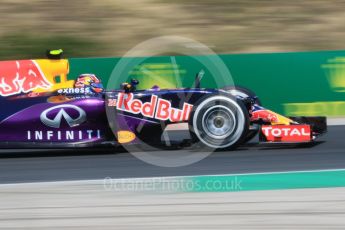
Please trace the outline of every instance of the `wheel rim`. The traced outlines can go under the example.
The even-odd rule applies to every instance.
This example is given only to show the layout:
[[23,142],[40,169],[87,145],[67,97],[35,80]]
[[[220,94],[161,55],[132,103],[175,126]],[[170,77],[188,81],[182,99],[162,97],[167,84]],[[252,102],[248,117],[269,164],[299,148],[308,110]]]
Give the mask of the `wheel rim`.
[[[230,98],[224,96],[216,96],[208,98],[199,104],[193,115],[193,132],[202,143],[209,147],[214,148],[225,148],[231,146],[237,142],[241,137],[245,128],[244,124],[246,119],[244,114],[241,108],[236,101]],[[235,123],[233,126],[234,129],[232,131],[228,131],[225,138],[217,136],[214,138],[215,135],[211,136],[205,132],[206,123],[203,122],[208,110],[212,109],[218,107],[222,107],[229,111]],[[209,103],[214,104],[205,111],[200,111]],[[217,104],[217,100],[227,104],[226,106]],[[197,120],[201,120],[200,124]]]
[[216,139],[222,139],[227,137],[232,134],[235,128],[236,124],[235,116],[234,115],[232,111],[224,106],[218,105],[219,106],[214,106],[210,108],[204,113],[203,118],[203,123],[202,123],[205,133],[209,136]]

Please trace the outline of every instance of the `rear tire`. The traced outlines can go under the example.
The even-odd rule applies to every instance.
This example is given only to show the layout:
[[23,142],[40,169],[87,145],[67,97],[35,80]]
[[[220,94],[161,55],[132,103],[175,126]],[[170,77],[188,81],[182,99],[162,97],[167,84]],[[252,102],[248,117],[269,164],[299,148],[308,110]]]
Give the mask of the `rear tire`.
[[194,105],[189,124],[190,131],[193,139],[200,142],[202,145],[212,149],[221,149],[234,148],[242,143],[248,132],[249,126],[249,116],[246,108],[242,101],[228,95],[221,94],[219,95],[213,95],[204,97]]

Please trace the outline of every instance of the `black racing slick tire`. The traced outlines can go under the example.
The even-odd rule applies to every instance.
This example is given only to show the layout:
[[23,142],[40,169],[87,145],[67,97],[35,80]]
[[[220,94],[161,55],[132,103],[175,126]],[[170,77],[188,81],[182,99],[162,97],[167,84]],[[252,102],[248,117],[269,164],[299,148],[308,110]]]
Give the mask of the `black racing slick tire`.
[[[234,96],[249,97],[257,97],[256,93],[249,89],[239,86],[227,86],[223,88],[222,89],[231,94]],[[248,142],[254,138],[258,134],[260,127],[259,125],[253,124],[252,124],[249,131],[248,131],[247,135],[244,140],[245,143]],[[259,98],[256,99],[256,104],[260,106],[262,105],[262,104]]]
[[249,117],[248,112],[243,102],[229,95],[223,94],[213,95],[203,97],[194,105],[189,122],[189,128],[193,140],[210,149],[233,149],[242,143],[248,132],[249,126]]
[[[238,86],[226,86],[221,89],[229,93],[234,96],[249,97],[257,97],[256,93],[253,91],[244,87]],[[262,104],[259,98],[256,99],[256,104],[260,105],[261,106]]]

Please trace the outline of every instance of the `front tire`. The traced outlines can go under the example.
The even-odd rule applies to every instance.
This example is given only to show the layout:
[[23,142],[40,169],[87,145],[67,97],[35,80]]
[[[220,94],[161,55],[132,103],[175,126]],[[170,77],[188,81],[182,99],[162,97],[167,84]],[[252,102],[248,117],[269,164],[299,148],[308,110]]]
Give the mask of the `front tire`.
[[248,112],[243,102],[231,96],[221,94],[219,95],[213,95],[204,97],[197,103],[194,106],[189,123],[189,125],[192,137],[206,147],[213,149],[219,149],[234,148],[242,143],[248,132],[249,126],[249,117]]
[[[221,88],[234,96],[247,97],[257,97],[256,93],[249,89],[239,86],[227,86],[223,88]],[[246,143],[250,141],[255,137],[256,137],[259,132],[260,128],[260,126],[252,123],[251,128],[248,132],[247,135],[244,140]],[[262,104],[259,98],[257,98],[255,102],[257,105],[261,106]]]

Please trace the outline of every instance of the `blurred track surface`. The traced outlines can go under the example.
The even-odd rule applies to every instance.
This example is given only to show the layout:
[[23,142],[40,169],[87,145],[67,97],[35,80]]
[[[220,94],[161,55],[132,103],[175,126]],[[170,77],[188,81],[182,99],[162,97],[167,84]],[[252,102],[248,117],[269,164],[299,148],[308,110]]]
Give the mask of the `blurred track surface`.
[[101,181],[89,183],[80,182],[58,183],[45,183],[0,185],[0,229],[30,229],[34,230],[45,229],[143,229],[147,230],[174,229],[269,229],[344,229],[345,219],[345,188],[303,189],[264,191],[217,193],[160,193],[122,192],[104,189]]
[[[215,152],[204,160],[188,166],[176,168],[169,168],[154,166],[141,161],[130,154],[125,152],[114,153],[114,150],[94,150],[82,151],[78,150],[32,151],[19,152],[18,150],[2,150],[0,157],[0,184],[12,183],[58,181],[81,180],[102,179],[106,177],[117,178],[128,178],[166,176],[195,175],[226,174],[283,171],[307,170],[330,169],[345,168],[345,126],[331,126],[328,133],[319,139],[315,145],[308,147],[299,147],[295,148],[276,146],[268,147],[252,144],[242,147],[235,151]],[[189,150],[166,150],[166,155],[171,151],[180,151],[180,155]]]

